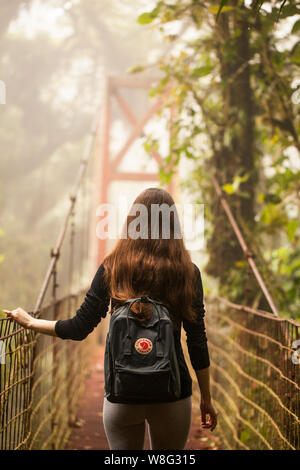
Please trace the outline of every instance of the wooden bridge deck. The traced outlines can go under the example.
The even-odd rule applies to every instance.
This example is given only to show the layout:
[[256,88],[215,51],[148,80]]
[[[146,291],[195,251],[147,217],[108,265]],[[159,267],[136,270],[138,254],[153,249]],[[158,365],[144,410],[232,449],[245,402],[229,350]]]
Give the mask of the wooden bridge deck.
[[[99,345],[99,350],[89,375],[86,381],[85,392],[80,401],[77,416],[77,426],[73,428],[70,436],[65,448],[68,450],[100,450],[109,449],[103,426],[102,417],[102,413],[104,389],[104,378],[103,369],[104,347]],[[186,449],[191,450],[218,450],[218,438],[206,430],[201,430],[200,421],[200,412],[197,403],[193,403],[193,420],[189,438],[187,444]],[[148,435],[146,432],[144,450],[150,449]]]

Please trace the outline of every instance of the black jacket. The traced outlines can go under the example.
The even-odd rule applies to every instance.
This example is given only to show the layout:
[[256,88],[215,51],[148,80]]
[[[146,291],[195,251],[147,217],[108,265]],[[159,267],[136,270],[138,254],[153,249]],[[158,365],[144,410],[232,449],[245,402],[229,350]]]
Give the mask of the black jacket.
[[[106,315],[107,313],[110,298],[104,280],[104,267],[102,263],[98,269],[82,304],[73,318],[56,321],[55,330],[57,336],[63,339],[68,339],[80,341],[86,338]],[[192,367],[196,370],[207,368],[210,364],[204,320],[205,310],[203,302],[203,289],[201,276],[199,268],[194,264],[197,281],[197,290],[193,304],[197,311],[197,322],[190,322],[183,319],[182,324],[186,333],[187,345],[190,359]],[[179,365],[181,380],[181,399],[191,395],[192,393],[192,381],[183,353],[181,345],[181,327],[180,330],[174,332],[175,345]],[[118,401],[115,399],[110,399],[110,401]]]

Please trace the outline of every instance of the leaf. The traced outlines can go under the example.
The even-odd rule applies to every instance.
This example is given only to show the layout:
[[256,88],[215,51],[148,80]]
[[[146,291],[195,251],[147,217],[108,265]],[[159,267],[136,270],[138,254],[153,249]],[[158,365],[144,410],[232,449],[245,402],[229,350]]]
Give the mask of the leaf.
[[208,10],[212,13],[217,15],[216,18],[217,21],[221,13],[230,11],[235,9],[235,7],[231,6],[225,6],[227,0],[222,0],[220,3],[220,5],[214,5],[209,7]]
[[300,11],[296,4],[291,4],[285,5],[286,1],[283,1],[280,7],[279,13],[278,14],[278,18],[282,19],[299,14]]
[[250,437],[250,432],[247,430],[245,430],[241,432],[240,438],[241,442],[246,443]]
[[298,43],[298,45],[293,53],[291,57],[291,62],[296,63],[300,63],[300,46]]
[[238,176],[234,178],[239,182],[239,183],[244,182],[248,180],[250,175],[250,172],[245,173],[243,176]]
[[244,260],[239,260],[241,261],[236,261],[235,264],[236,267],[241,268],[245,268],[247,264],[248,263]]
[[281,201],[281,197],[276,194],[268,193],[270,194],[266,194],[264,198],[264,201],[269,204],[279,204]]
[[137,18],[138,23],[143,24],[150,24],[157,16],[158,15],[158,10],[157,9],[152,10],[154,11],[142,13],[143,14],[139,15],[138,20]]
[[279,259],[283,260],[287,260],[288,254],[288,248],[286,247],[282,247],[277,250],[277,255],[279,258]]
[[266,196],[262,193],[260,193],[257,197],[257,202],[261,203],[261,205],[264,201],[264,197]]
[[225,192],[229,194],[233,194],[235,192],[234,188],[232,184],[226,184],[222,186],[222,188]]
[[254,4],[253,3],[253,8],[256,9],[257,7],[258,11],[259,11],[264,2],[264,0],[258,1],[260,0],[256,0]]
[[192,76],[202,76],[202,77],[207,75],[211,73],[214,67],[211,65],[207,65],[205,66],[204,66],[194,69],[192,73]]
[[250,198],[250,196],[249,192],[243,191],[239,191],[238,195],[241,197],[248,198]]
[[241,183],[247,181],[250,175],[249,171],[242,176],[235,176],[232,184],[226,184],[221,187],[229,194],[237,193],[239,191],[239,194],[240,196],[245,197],[249,197],[249,194],[246,192],[240,192],[239,189]]
[[151,15],[151,13],[142,13],[138,18],[138,23],[143,24],[148,24],[152,22],[154,18]]
[[287,227],[287,234],[290,241],[293,241],[295,237],[296,232],[299,226],[299,224],[297,220],[292,220],[288,222]]
[[300,32],[300,20],[299,20],[295,22],[292,29],[291,33],[294,34],[296,34],[299,30]]
[[281,13],[284,6],[286,2],[286,0],[283,0],[283,1],[280,7],[279,11],[279,15],[278,15],[279,17]]
[[6,318],[6,316],[1,308],[0,309],[0,318]]
[[236,28],[233,33],[232,36],[234,38],[241,36],[242,32],[242,30],[238,28]]
[[128,69],[128,73],[134,74],[137,73],[141,72],[145,70],[145,67],[141,66],[134,66]]

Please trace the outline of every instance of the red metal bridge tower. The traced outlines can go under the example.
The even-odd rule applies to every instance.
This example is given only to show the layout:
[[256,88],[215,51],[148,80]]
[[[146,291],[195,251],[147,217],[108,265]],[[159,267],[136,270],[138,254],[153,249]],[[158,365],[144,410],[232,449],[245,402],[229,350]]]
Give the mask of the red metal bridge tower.
[[[91,245],[92,249],[91,258],[94,270],[96,261],[98,267],[105,256],[107,248],[107,240],[103,239],[96,239],[96,207],[101,204],[109,203],[109,190],[111,183],[116,181],[139,182],[152,181],[158,183],[158,171],[154,172],[138,171],[122,171],[119,168],[129,150],[137,139],[144,136],[144,127],[153,117],[161,107],[165,95],[162,95],[151,103],[148,92],[154,81],[150,79],[131,77],[118,77],[110,76],[104,78],[103,83],[100,117],[96,141],[96,146],[94,158],[94,200],[91,224]],[[122,111],[123,119],[130,123],[131,131],[119,151],[112,157],[111,145],[112,111],[112,105],[117,105],[118,109]],[[126,100],[122,89],[130,89],[130,92],[135,91],[142,90],[148,102],[148,108],[141,118],[136,118],[132,105]],[[177,176],[176,171],[166,188],[172,195],[175,200],[178,193]],[[150,153],[152,158],[158,163],[158,169],[163,160],[159,152],[153,148]],[[172,107],[170,113],[170,123],[172,119]]]

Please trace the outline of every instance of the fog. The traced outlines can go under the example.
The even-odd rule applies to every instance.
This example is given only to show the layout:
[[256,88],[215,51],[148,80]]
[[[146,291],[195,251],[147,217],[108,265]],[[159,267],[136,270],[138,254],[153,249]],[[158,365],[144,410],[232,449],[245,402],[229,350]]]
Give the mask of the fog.
[[[98,103],[104,78],[108,76],[136,76],[128,71],[137,66],[145,67],[141,77],[157,77],[158,72],[153,70],[155,64],[169,47],[151,26],[137,24],[138,15],[151,6],[149,2],[113,1],[76,0],[72,1],[43,1],[26,2],[18,1],[1,4],[1,72],[2,96],[6,104],[0,107],[0,143],[1,153],[0,166],[1,262],[0,267],[1,305],[12,308],[18,305],[31,310],[37,296],[50,259],[50,251],[54,246],[69,205],[69,197],[87,141],[91,125]],[[92,164],[87,175],[84,195],[80,193],[75,221],[76,228],[75,255],[79,259],[86,255],[88,241],[82,253],[80,237],[86,241],[93,195],[92,174],[93,168]],[[111,154],[116,155],[132,129],[115,102],[112,107],[111,142]],[[121,169],[134,170],[138,164],[143,171],[157,171],[157,164],[150,160],[143,146],[144,139],[140,138],[133,145],[121,165]],[[148,90],[124,90],[124,98],[129,102],[136,119],[140,119],[149,105]],[[149,186],[149,182],[124,183],[112,183],[109,194],[110,201],[121,190],[132,198],[141,190]],[[63,281],[69,269],[68,255],[62,254],[59,265],[61,271],[58,280],[60,294],[64,294]],[[155,120],[148,124],[147,132],[157,134],[167,152],[166,133]],[[77,285],[88,282],[89,274],[85,275]],[[67,233],[65,246],[69,245],[70,234]]]

